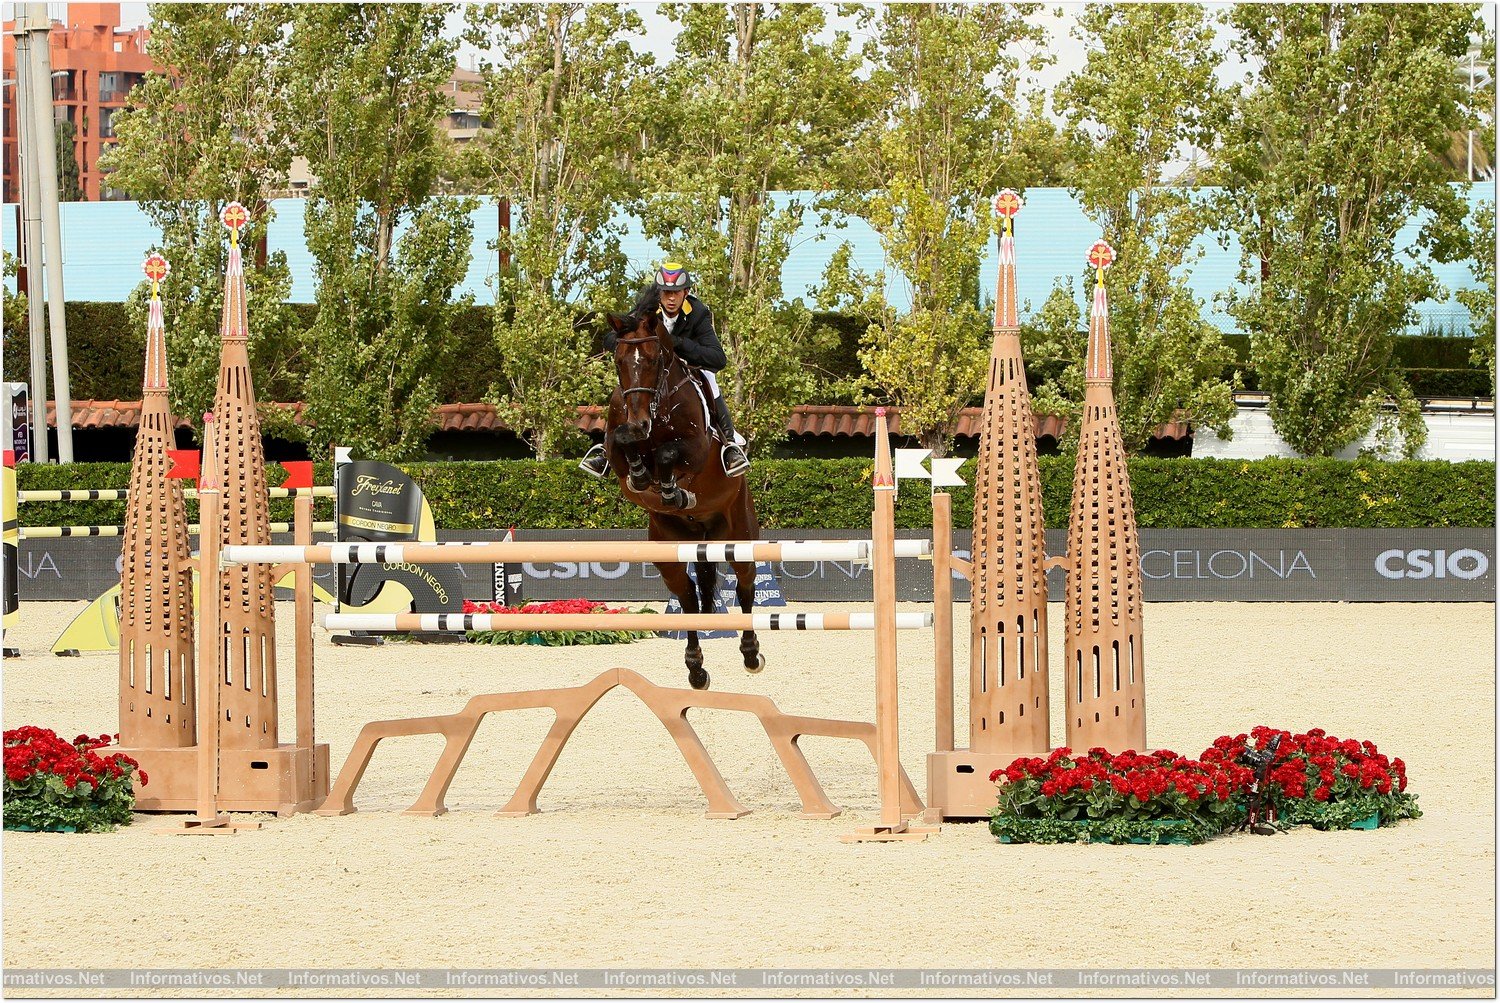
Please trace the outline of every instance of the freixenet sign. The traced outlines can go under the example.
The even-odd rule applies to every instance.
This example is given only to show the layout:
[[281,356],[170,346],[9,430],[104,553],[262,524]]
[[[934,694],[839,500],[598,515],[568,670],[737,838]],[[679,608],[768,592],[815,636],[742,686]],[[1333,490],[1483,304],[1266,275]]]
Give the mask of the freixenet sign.
[[[1494,529],[1419,529],[1381,530],[1175,530],[1141,531],[1143,585],[1147,601],[1492,601],[1496,598]],[[92,599],[118,581],[120,541],[103,537],[21,541],[18,570],[22,603],[42,599]],[[616,562],[521,564],[525,597],[539,600],[580,597],[610,601],[663,601],[668,597],[656,568]],[[870,569],[841,562],[784,562],[772,566],[787,601],[868,601],[871,597]],[[450,565],[444,570],[464,598],[489,601],[494,595],[494,568],[488,565]],[[897,593],[902,601],[931,601],[931,565],[917,560],[901,560]],[[619,531],[521,531],[518,538],[536,540],[644,539],[644,534]],[[845,539],[860,536],[859,532],[831,530],[765,534],[768,539]],[[441,540],[495,540],[502,531],[438,532]],[[969,532],[957,531],[953,543],[958,556],[968,557]],[[1055,553],[1064,549],[1064,533],[1048,531],[1048,548]],[[321,566],[316,581],[332,591],[334,569]],[[968,599],[968,582],[955,579],[954,598]],[[1050,580],[1054,596],[1061,600],[1062,575],[1055,570]],[[280,534],[275,542],[291,542],[288,534]]]

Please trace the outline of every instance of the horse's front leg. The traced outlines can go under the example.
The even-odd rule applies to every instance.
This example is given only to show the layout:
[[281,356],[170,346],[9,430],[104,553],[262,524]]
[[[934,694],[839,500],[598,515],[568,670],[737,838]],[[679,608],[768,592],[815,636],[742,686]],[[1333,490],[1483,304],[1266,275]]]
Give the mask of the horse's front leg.
[[697,502],[695,494],[681,487],[676,480],[676,466],[682,457],[682,448],[680,442],[670,442],[659,447],[655,454],[656,476],[659,491],[664,505],[681,510],[694,507]]
[[[692,615],[701,612],[697,592],[684,564],[676,563],[663,563],[656,565],[669,589],[677,599],[684,614]],[[709,688],[710,678],[703,666],[703,656],[696,631],[688,631],[684,660],[688,673],[689,682],[693,689],[703,690]]]
[[613,438],[612,432],[612,454],[623,460],[625,472],[630,489],[637,492],[645,492],[653,482],[651,472],[646,463],[643,447],[632,444],[623,444]]

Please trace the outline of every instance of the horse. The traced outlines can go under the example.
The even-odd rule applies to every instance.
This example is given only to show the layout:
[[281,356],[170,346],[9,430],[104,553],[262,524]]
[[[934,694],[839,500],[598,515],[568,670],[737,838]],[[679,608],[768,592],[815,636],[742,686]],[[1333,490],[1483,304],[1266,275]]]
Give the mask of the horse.
[[[625,497],[648,513],[648,538],[654,541],[747,541],[759,538],[759,524],[745,476],[726,476],[702,394],[693,370],[675,353],[672,338],[654,309],[638,309],[634,315],[607,314],[608,323],[617,336],[613,356],[619,380],[608,401],[605,443],[607,459]],[[714,561],[694,562],[696,589],[685,564],[662,563],[655,565],[685,614],[714,611],[719,571]],[[696,631],[688,631],[684,659],[692,688],[702,690],[710,685]],[[756,572],[755,562],[731,562],[741,612],[753,612]],[[758,673],[766,666],[755,631],[741,633],[740,650],[746,671]]]

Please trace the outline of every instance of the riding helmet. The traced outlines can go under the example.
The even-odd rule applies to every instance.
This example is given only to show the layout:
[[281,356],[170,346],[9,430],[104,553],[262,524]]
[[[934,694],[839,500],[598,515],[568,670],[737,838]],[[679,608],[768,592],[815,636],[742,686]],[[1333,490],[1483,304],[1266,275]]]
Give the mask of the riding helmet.
[[655,275],[655,286],[658,291],[674,291],[681,290],[685,291],[691,288],[691,277],[683,264],[675,261],[667,261],[662,263]]

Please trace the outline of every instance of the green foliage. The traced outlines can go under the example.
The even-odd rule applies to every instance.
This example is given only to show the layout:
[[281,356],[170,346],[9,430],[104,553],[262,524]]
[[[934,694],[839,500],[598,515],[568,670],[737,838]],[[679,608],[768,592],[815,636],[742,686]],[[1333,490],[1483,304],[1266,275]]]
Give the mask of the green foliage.
[[[1208,149],[1224,102],[1213,73],[1220,57],[1213,47],[1215,19],[1193,4],[1089,5],[1081,15],[1076,35],[1090,47],[1085,66],[1062,82],[1054,98],[1080,145],[1092,142],[1091,154],[1073,171],[1073,192],[1118,255],[1107,275],[1117,411],[1126,448],[1133,453],[1145,446],[1158,425],[1183,419],[1227,437],[1234,412],[1234,383],[1221,375],[1234,359],[1217,329],[1202,318],[1202,305],[1188,286],[1188,273],[1203,251],[1192,251],[1193,242],[1215,223],[1210,206],[1190,189],[1163,185],[1163,170],[1185,149]],[[1040,313],[1027,360],[1057,373],[1036,396],[1041,411],[1069,416],[1074,438],[1083,403],[1086,336],[1069,284],[1059,282]],[[1091,293],[1093,275],[1089,273],[1083,292]],[[1087,248],[1078,248],[1078,261],[1082,264]]]
[[1495,262],[1496,232],[1495,202],[1481,202],[1471,217],[1470,234],[1472,249],[1469,261],[1479,286],[1458,290],[1455,295],[1470,313],[1474,333],[1469,362],[1486,370],[1492,388],[1496,378],[1496,266]]
[[866,220],[879,236],[886,258],[911,286],[911,309],[900,314],[885,301],[886,273],[866,274],[851,268],[847,248],[828,265],[819,306],[856,311],[868,320],[860,357],[870,386],[903,408],[903,423],[939,456],[945,452],[959,413],[983,382],[989,343],[987,319],[980,309],[979,258],[993,227],[989,201],[1002,186],[1019,187],[1031,181],[1026,151],[1035,147],[1035,125],[1026,134],[1030,147],[1017,141],[1021,121],[1017,108],[1018,44],[1042,39],[1026,19],[1041,5],[884,4],[877,27],[877,60],[868,85],[880,103],[848,155],[847,190],[840,207]]
[[[255,253],[273,213],[263,200],[283,184],[292,153],[283,128],[285,84],[282,58],[289,7],[276,4],[233,5],[180,3],[152,5],[152,35],[147,49],[158,65],[171,67],[171,73],[149,73],[131,93],[131,104],[114,118],[117,143],[101,159],[101,166],[111,171],[111,186],[130,192],[163,235],[158,249],[168,258],[173,271],[161,287],[166,326],[172,409],[179,415],[201,415],[210,406],[217,384],[224,277],[228,256],[228,234],[217,217],[224,204],[234,199],[247,207],[253,217],[240,236],[244,250],[252,367],[298,365],[299,324],[286,302],[292,281],[282,252],[262,259]],[[127,300],[131,327],[143,342],[149,306],[149,284],[143,280]]]
[[845,30],[824,41],[825,11],[819,4],[669,4],[665,14],[681,26],[674,58],[658,76],[650,120],[651,138],[639,168],[645,191],[639,209],[645,232],[694,273],[696,295],[711,307],[728,360],[721,386],[751,447],[777,442],[793,406],[806,400],[816,380],[802,362],[804,355],[823,346],[804,304],[784,300],[781,270],[809,213],[826,207],[833,162],[866,110],[867,97],[856,76],[862,62]]
[[1414,304],[1441,292],[1431,268],[1396,253],[1394,236],[1404,223],[1420,215],[1425,219],[1418,244],[1436,261],[1452,260],[1463,250],[1464,203],[1448,185],[1439,156],[1452,134],[1474,121],[1456,65],[1480,25],[1473,5],[1415,4],[1237,5],[1231,13],[1236,53],[1254,69],[1225,132],[1227,190],[1222,209],[1244,248],[1242,277],[1255,288],[1229,305],[1249,333],[1260,386],[1271,395],[1270,415],[1279,434],[1303,455],[1330,455],[1374,428],[1388,447],[1401,435],[1404,455],[1414,455],[1426,438],[1417,402],[1391,362],[1391,337],[1411,324]]
[[451,296],[468,269],[474,200],[433,195],[448,156],[438,126],[447,109],[441,90],[451,76],[457,42],[444,36],[448,5],[322,4],[297,7],[289,49],[291,117],[298,125],[297,144],[318,182],[307,203],[307,243],[316,261],[318,315],[308,339],[312,357],[305,390],[310,441],[316,454],[339,442],[372,459],[407,459],[422,452],[438,399],[432,372],[448,354],[466,349],[452,342],[452,324],[471,298]]
[[72,121],[66,118],[55,122],[55,134],[57,169],[60,201],[73,202],[86,200],[86,196],[82,187],[80,170],[75,149],[77,131]]
[[604,398],[610,367],[594,353],[594,329],[576,321],[585,310],[623,309],[627,295],[621,209],[636,188],[626,167],[637,143],[646,69],[651,59],[632,50],[643,29],[637,13],[607,4],[491,4],[467,8],[468,41],[495,56],[484,63],[484,117],[493,127],[470,146],[467,170],[485,190],[510,200],[515,212],[512,232],[501,233],[496,248],[510,264],[492,279],[500,309],[494,312],[493,338],[498,351],[499,383],[488,395],[508,425],[522,433],[539,458],[554,457],[579,436],[575,425],[576,405]]
[[[1144,528],[1310,528],[1493,527],[1496,504],[1494,462],[1401,461],[1312,459],[1238,460],[1136,457],[1129,464],[1137,523]],[[572,460],[409,463],[400,465],[421,486],[440,529],[491,529],[512,525],[541,529],[640,529],[645,523],[641,511],[623,500],[614,484],[581,477]],[[757,463],[748,476],[762,526],[768,530],[853,528],[870,524],[872,461],[858,459],[766,460]],[[20,489],[128,487],[129,464],[80,463],[67,466],[24,463],[17,468]],[[119,524],[124,519],[124,503],[25,503],[21,511],[23,525]],[[1065,526],[1071,503],[1073,457],[1044,455],[1039,460],[1047,525]],[[932,525],[928,496],[916,482],[904,486],[897,501],[897,527],[918,530]],[[955,526],[969,527],[973,503],[972,487],[952,489]],[[292,520],[291,500],[272,499],[272,521]],[[315,484],[331,484],[331,464],[316,465]],[[275,463],[268,467],[268,483],[280,484],[286,474]],[[314,518],[331,519],[328,501],[319,499]],[[189,519],[196,518],[196,502],[189,502]]]
[[[3,286],[3,327],[11,335],[4,340],[7,349],[19,343],[26,342],[26,338],[19,336],[19,332],[26,328],[28,321],[28,298],[25,293],[18,291],[13,292],[8,281]],[[3,275],[6,280],[14,279],[18,270],[18,259],[9,252],[3,252]],[[29,345],[26,361],[16,364],[7,350],[3,366],[7,371],[15,373],[25,372],[29,359]]]

